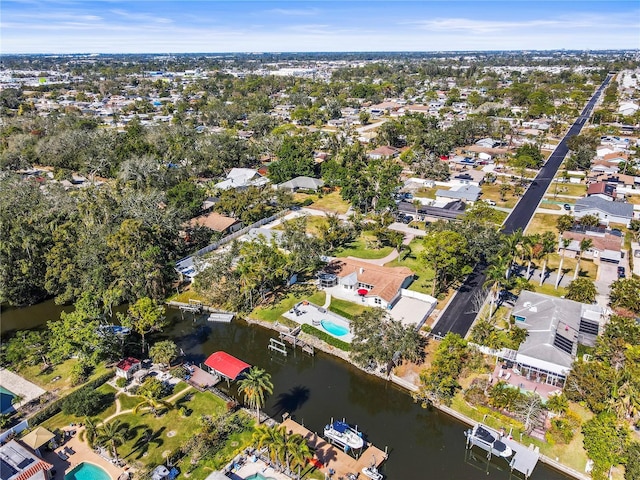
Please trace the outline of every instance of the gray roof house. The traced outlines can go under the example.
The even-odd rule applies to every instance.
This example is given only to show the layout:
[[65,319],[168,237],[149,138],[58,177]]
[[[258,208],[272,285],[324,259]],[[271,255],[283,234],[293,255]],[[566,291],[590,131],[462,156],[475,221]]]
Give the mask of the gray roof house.
[[603,224],[616,223],[624,224],[628,227],[633,216],[633,204],[605,200],[594,196],[580,199],[576,202],[574,210],[576,218],[580,218],[586,215],[593,215],[598,216]]
[[449,190],[438,189],[436,192],[436,200],[441,199],[445,199],[462,200],[466,202],[473,202],[477,201],[481,194],[481,190],[478,186],[472,185],[461,185],[463,186],[455,187]]
[[298,190],[310,190],[315,191],[320,188],[324,185],[324,181],[320,179],[313,178],[305,176],[300,176],[287,181],[282,183],[277,186],[278,189],[288,190],[294,192]]
[[563,381],[570,370],[576,355],[578,343],[593,346],[604,324],[603,309],[597,305],[589,305],[569,300],[528,291],[522,291],[512,311],[516,326],[527,330],[527,337],[511,359],[517,363],[519,368],[529,373],[543,373]]

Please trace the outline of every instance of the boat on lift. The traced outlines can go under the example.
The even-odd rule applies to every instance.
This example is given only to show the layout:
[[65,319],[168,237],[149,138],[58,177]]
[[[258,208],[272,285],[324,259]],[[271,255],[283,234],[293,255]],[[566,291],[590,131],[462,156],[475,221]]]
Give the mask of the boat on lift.
[[333,421],[325,426],[324,431],[324,436],[334,442],[346,449],[361,449],[364,445],[364,440],[362,437],[362,433],[344,421],[338,421]]

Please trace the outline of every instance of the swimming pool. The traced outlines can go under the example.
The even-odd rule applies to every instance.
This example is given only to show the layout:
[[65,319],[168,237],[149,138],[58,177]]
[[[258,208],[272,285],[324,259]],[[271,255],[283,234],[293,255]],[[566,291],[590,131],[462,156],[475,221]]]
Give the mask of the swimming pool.
[[321,320],[321,324],[324,329],[331,334],[335,336],[343,336],[349,333],[349,328],[346,326],[338,324],[326,319]]
[[272,478],[274,477],[265,477],[260,473],[255,473],[255,474],[248,477],[244,480],[276,480]]
[[0,413],[4,413],[7,411],[12,409],[13,404],[12,402],[16,395],[12,392],[5,388],[0,385]]
[[65,480],[111,480],[110,476],[105,470],[98,466],[87,462],[83,462],[78,465],[70,472],[65,475]]

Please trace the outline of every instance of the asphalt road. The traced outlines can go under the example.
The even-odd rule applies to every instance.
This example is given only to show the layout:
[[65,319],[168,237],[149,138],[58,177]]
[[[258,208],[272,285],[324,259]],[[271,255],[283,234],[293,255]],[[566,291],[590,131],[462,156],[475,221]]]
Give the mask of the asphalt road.
[[[578,134],[590,116],[597,100],[612,78],[609,74],[603,83],[594,94],[572,126],[558,145],[511,213],[503,223],[503,231],[508,234],[520,229],[524,230],[533,215],[568,151],[566,142],[570,137]],[[449,332],[456,333],[464,337],[471,327],[477,314],[473,299],[486,294],[483,287],[486,280],[486,265],[478,264],[472,273],[466,279],[433,328],[433,332],[440,335],[444,335]]]

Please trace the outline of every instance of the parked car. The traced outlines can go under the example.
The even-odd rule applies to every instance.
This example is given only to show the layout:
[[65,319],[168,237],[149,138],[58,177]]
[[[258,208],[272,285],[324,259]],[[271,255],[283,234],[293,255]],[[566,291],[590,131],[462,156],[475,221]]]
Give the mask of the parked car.
[[625,267],[619,266],[617,267],[618,277],[619,278],[625,278],[626,276],[626,274]]
[[564,210],[570,211],[571,209],[571,205],[567,203],[566,202],[563,206]]
[[414,198],[413,194],[411,193],[405,193],[404,196],[405,199],[410,200]]
[[402,220],[402,223],[407,224],[411,223],[414,219],[414,217],[410,215],[406,215]]

